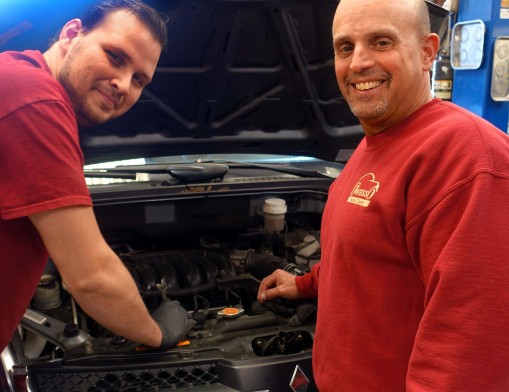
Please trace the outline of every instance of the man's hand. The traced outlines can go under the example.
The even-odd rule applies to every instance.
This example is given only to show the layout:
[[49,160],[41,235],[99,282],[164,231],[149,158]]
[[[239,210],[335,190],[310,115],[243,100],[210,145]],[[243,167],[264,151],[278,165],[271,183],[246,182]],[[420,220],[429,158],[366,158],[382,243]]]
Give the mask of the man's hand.
[[170,301],[168,300],[163,302],[152,314],[153,319],[156,321],[160,328],[162,333],[162,340],[160,348],[164,349],[168,349],[175,346],[180,340],[186,337],[190,325],[187,311],[182,307],[178,301]]
[[259,287],[258,296],[258,301],[263,302],[279,297],[287,299],[295,299],[299,298],[299,295],[295,281],[296,276],[293,275],[285,271],[279,269],[263,279]]

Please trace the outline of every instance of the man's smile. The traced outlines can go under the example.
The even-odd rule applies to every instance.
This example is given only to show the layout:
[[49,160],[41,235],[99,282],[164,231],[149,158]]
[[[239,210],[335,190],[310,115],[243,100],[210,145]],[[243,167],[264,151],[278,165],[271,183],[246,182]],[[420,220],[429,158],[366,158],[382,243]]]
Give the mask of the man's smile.
[[354,83],[353,85],[355,88],[356,89],[360,91],[364,91],[373,89],[379,86],[384,82],[382,81],[369,81],[371,82]]
[[113,109],[118,105],[118,100],[113,97],[112,95],[108,94],[103,91],[98,89],[99,90],[97,90],[103,99],[103,101],[106,105],[108,108]]

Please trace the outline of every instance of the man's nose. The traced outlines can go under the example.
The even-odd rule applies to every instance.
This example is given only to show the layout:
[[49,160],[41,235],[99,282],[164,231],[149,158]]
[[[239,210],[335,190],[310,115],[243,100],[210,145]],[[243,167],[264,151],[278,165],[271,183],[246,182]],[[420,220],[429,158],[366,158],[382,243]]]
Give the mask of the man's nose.
[[130,90],[132,77],[129,73],[125,72],[118,75],[114,78],[113,78],[111,83],[114,87],[117,93],[121,95],[128,95]]
[[351,57],[350,66],[350,70],[353,72],[361,72],[371,68],[375,65],[374,57],[372,51],[368,48],[363,45],[357,45],[354,49]]

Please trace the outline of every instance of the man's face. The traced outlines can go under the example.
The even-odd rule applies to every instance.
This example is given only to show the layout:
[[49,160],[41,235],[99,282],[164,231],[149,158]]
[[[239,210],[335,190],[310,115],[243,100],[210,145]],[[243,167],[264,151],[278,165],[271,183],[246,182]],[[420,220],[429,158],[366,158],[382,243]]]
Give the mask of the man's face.
[[418,18],[411,0],[401,0],[395,3],[388,3],[384,0],[342,0],[338,7],[333,24],[333,33],[335,56],[335,73],[341,91],[352,111],[359,119],[367,134],[375,134],[400,121],[426,102],[430,97],[429,80],[425,74],[426,66],[423,62],[423,40],[417,22]]
[[71,99],[80,125],[89,126],[100,124],[123,114],[138,100],[144,87],[152,80],[161,51],[161,45],[153,36],[148,28],[134,16],[124,11],[120,10],[107,15],[101,23],[91,30],[83,34],[82,32],[73,39],[65,56],[59,73],[57,77],[67,91]]

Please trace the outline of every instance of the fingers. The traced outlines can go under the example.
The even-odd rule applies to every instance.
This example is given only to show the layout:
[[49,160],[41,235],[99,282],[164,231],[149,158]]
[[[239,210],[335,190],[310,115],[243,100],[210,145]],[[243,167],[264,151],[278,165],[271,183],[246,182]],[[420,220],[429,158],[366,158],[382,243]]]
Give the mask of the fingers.
[[263,302],[279,297],[290,299],[297,299],[299,296],[295,282],[295,276],[283,270],[276,270],[270,275],[263,279],[260,285],[258,293],[258,301]]
[[163,337],[160,348],[166,349],[175,346],[178,342],[180,340],[186,337],[189,330],[189,320],[187,311],[180,305],[178,301],[164,301],[152,314],[153,319],[157,322],[161,330]]
[[279,287],[274,287],[276,288],[268,289],[259,295],[258,298],[259,302],[265,302],[274,299],[278,297],[283,297],[280,292],[281,291]]
[[274,273],[263,279],[259,287],[258,294],[258,299],[261,303],[262,302],[266,300],[266,291],[270,289],[276,285],[276,278]]

